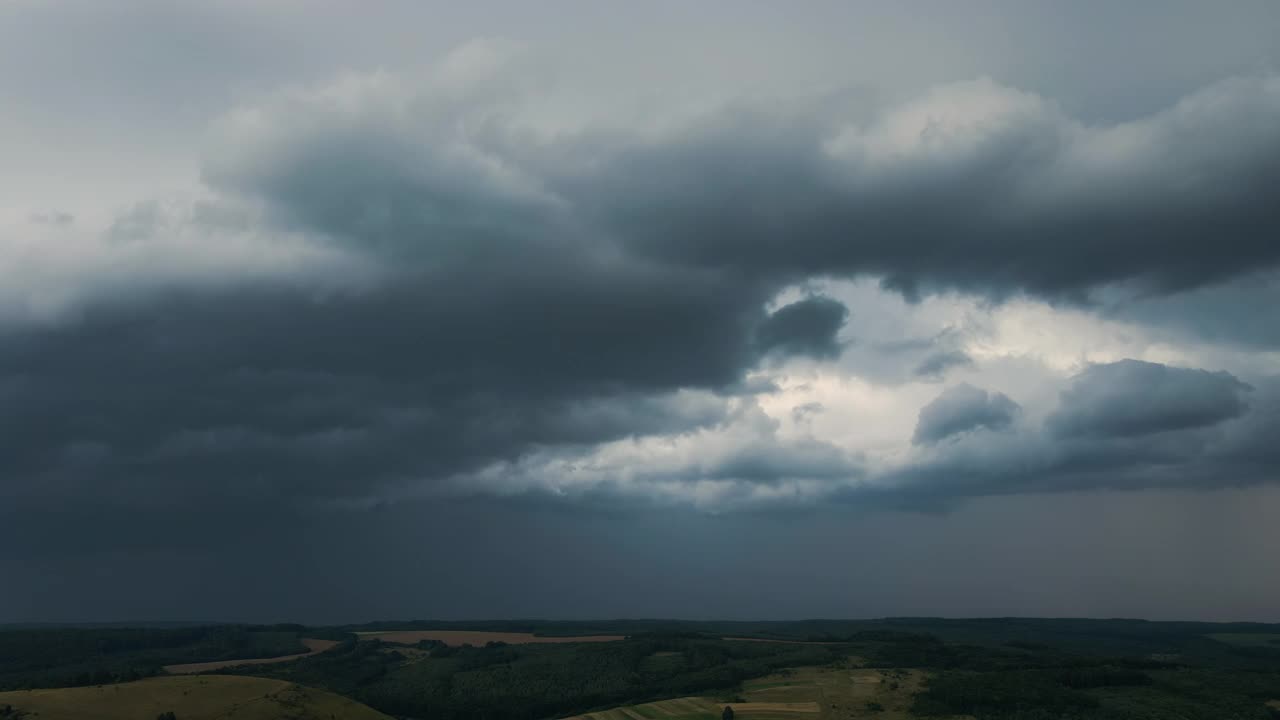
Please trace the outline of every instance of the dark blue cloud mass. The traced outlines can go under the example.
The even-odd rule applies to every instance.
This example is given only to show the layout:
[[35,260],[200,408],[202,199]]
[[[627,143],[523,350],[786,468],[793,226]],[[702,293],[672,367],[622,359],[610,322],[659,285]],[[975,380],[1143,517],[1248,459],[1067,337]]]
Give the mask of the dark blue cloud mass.
[[[181,569],[184,597],[197,597],[205,569],[234,589],[283,572],[301,590],[275,586],[280,611],[308,607],[304,592],[332,596],[321,546],[351,572],[376,555],[360,588],[389,586],[407,561],[422,599],[439,571],[451,614],[543,612],[585,574],[622,587],[599,612],[646,612],[627,570],[632,560],[658,596],[694,597],[652,612],[829,613],[857,592],[886,593],[876,609],[932,594],[911,568],[951,539],[913,513],[904,532],[879,511],[971,511],[964,533],[983,538],[986,507],[1032,508],[1049,521],[1068,492],[1215,490],[1269,498],[1280,478],[1276,303],[1280,300],[1280,85],[1276,4],[1240,1],[1230,9],[1171,0],[1157,15],[1138,5],[954,7],[816,3],[801,13],[754,4],[629,4],[601,11],[509,2],[502,12],[394,1],[375,14],[357,2],[294,6],[229,2],[193,9],[145,0],[111,3],[0,3],[0,137],[6,138],[0,213],[0,549],[0,577],[22,577],[33,591],[0,589],[0,622],[55,600],[68,609],[87,588],[137,580],[140,559]],[[940,561],[929,566],[978,598],[1017,596]],[[1034,545],[1037,523],[1003,515],[997,546],[1014,533]],[[859,585],[846,548],[880,581]],[[827,592],[827,603],[797,602],[793,588]],[[187,616],[215,616],[229,589]],[[128,613],[132,593],[113,591],[113,613]],[[746,586],[759,556],[770,576]],[[502,588],[530,586],[528,605]],[[976,600],[965,608],[1026,609]]]

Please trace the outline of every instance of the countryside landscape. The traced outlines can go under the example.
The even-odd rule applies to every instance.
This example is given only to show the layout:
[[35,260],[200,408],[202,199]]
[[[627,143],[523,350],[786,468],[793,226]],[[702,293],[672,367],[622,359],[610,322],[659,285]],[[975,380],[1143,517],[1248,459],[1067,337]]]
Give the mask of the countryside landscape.
[[1280,720],[1280,0],[0,0],[0,720]]
[[174,716],[194,720],[369,718],[476,720],[693,720],[765,720],[1077,718],[1091,720],[1155,720],[1160,718],[1269,720],[1280,716],[1280,626],[1251,623],[1152,622],[1124,620],[899,618],[870,621],[741,622],[645,621],[585,622],[508,621],[467,623],[413,622],[326,627],[228,625],[136,628],[116,627],[0,628],[0,716],[8,720],[120,720]]

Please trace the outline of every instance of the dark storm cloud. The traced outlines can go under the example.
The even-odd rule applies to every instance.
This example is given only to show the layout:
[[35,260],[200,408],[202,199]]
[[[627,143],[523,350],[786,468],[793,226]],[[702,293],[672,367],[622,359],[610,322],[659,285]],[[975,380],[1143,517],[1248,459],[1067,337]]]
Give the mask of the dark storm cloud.
[[[1124,4],[1089,7],[999,1],[982,12],[950,2],[769,4],[682,3],[560,7],[529,3],[363,4],[101,2],[0,2],[0,136],[10,140],[1,169],[0,254],[0,619],[195,619],[342,622],[380,617],[575,616],[827,617],[917,614],[1275,617],[1280,395],[1271,357],[1280,329],[1268,309],[1280,303],[1280,81],[1252,74],[1278,63],[1275,2]],[[1122,363],[1087,369],[1053,405],[1058,377],[1034,356],[1116,351],[1095,316],[1119,320],[1149,350],[1159,343],[1209,370]],[[1092,317],[1004,337],[998,302],[1021,294]],[[992,389],[952,388],[924,408],[909,445],[918,385],[951,375]],[[186,189],[200,196],[190,213],[146,200]],[[530,54],[503,65],[494,35],[533,46]],[[224,111],[207,141],[200,188],[190,188],[201,132]],[[876,281],[910,299],[959,290],[912,307],[870,289]],[[94,242],[85,241],[118,206],[135,203]],[[839,362],[787,364],[794,354]],[[852,277],[869,291],[844,298]]]
[[1063,116],[1048,102],[983,82],[944,89],[869,126],[846,126],[839,111],[826,107],[798,118],[745,110],[728,111],[661,142],[634,142],[607,154],[595,170],[570,186],[600,220],[643,255],[680,262],[774,274],[870,273],[884,276],[886,285],[911,295],[931,289],[954,288],[999,297],[1019,290],[1053,298],[1081,299],[1104,284],[1129,283],[1160,294],[1201,286],[1269,266],[1280,260],[1280,213],[1264,189],[1280,179],[1280,80],[1262,79],[1225,82],[1191,96],[1169,110],[1118,128],[1086,128]]
[[414,277],[378,290],[318,297],[289,289],[177,293],[151,302],[106,304],[65,325],[11,332],[0,350],[0,432],[8,448],[2,457],[6,495],[52,499],[92,497],[142,503],[249,497],[273,499],[365,496],[395,484],[433,479],[513,456],[532,446],[591,444],[635,434],[676,432],[722,420],[724,401],[678,393],[683,387],[728,390],[759,357],[752,338],[764,318],[763,298],[702,272],[654,272],[638,266],[574,274],[545,265],[490,277],[482,286],[471,277]]
[[1075,378],[1069,388],[1063,392],[1057,409],[1045,422],[1056,435],[1064,437],[1129,437],[1209,426],[1242,415],[1248,408],[1247,393],[1252,389],[1228,373],[1174,367],[1134,360],[1125,360],[1116,363],[1093,365]]
[[[872,120],[839,101],[808,103],[785,114],[732,106],[662,134],[576,132],[541,140],[492,112],[483,94],[407,93],[406,100],[371,102],[353,114],[331,99],[291,98],[229,135],[235,141],[211,159],[206,176],[216,187],[268,201],[282,216],[374,252],[394,251],[434,262],[481,259],[530,247],[561,251],[566,243],[619,247],[633,256],[675,265],[725,269],[779,284],[816,275],[871,274],[906,294],[949,287],[999,297],[1021,291],[1053,298],[1083,299],[1102,286],[1127,283],[1158,295],[1207,285],[1280,263],[1280,213],[1262,189],[1280,182],[1280,79],[1225,81],[1190,95],[1172,108],[1123,126],[1087,127],[1062,114],[1051,102],[985,81],[943,87],[912,103],[884,109]],[[289,124],[296,115],[309,116],[301,128]],[[407,101],[414,115],[396,116]]]
[[841,353],[841,347],[836,337],[848,315],[848,310],[843,304],[830,298],[814,296],[783,306],[769,315],[760,326],[757,337],[761,347],[767,352],[775,352],[792,355],[805,355],[817,358],[835,358]]
[[955,435],[979,429],[998,430],[1010,427],[1020,409],[1019,405],[1002,393],[987,391],[962,382],[946,390],[922,409],[911,441],[916,444],[931,444]]
[[[905,293],[950,286],[996,297],[1019,291],[1074,298],[1108,283],[1133,282],[1162,293],[1213,282],[1280,259],[1275,205],[1259,190],[1280,176],[1280,84],[1273,80],[1233,81],[1205,90],[1164,113],[1117,128],[1083,128],[1043,101],[985,82],[949,87],[869,122],[836,101],[801,105],[787,116],[734,107],[661,133],[576,131],[545,137],[519,127],[488,85],[414,87],[395,77],[351,78],[315,92],[291,92],[229,117],[215,138],[203,177],[225,199],[261,208],[272,228],[298,232],[367,260],[383,271],[372,287],[341,292],[251,283],[103,303],[60,325],[10,330],[0,354],[6,401],[0,409],[6,496],[33,499],[114,497],[119,503],[238,499],[366,499],[516,459],[535,449],[572,451],[628,436],[676,434],[722,421],[723,402],[680,393],[733,394],[770,351],[833,358],[847,309],[834,299],[810,297],[766,314],[780,292],[820,276],[878,275]],[[854,475],[856,463],[820,444],[780,446],[696,477],[768,479]],[[977,427],[1000,428],[1015,407],[1005,396],[952,396],[925,412],[916,439],[924,445]],[[1167,399],[1162,420],[1132,419],[1133,428],[1229,415],[1212,390],[1192,383],[1187,400]],[[1061,417],[1091,409],[1070,396]]]

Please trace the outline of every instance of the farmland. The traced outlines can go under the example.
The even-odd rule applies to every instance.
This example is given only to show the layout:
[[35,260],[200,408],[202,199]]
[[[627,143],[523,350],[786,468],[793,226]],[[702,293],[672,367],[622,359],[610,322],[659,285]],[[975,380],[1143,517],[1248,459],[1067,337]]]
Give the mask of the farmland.
[[[215,692],[232,700],[221,717],[256,720],[273,702],[278,716],[305,718],[308,706],[345,698],[389,716],[441,720],[718,720],[725,704],[734,708],[735,720],[903,720],[910,718],[1001,720],[1016,717],[1082,720],[1272,720],[1280,717],[1280,658],[1272,641],[1280,628],[1268,625],[1029,619],[949,620],[911,618],[899,620],[742,623],[643,621],[439,623],[432,621],[382,622],[368,626],[308,627],[298,625],[167,628],[31,628],[0,632],[0,675],[15,692],[0,700],[0,719],[12,720],[3,703],[39,711],[27,719],[149,717],[172,711],[184,720],[203,715],[181,711],[185,699]],[[127,683],[175,664],[218,675],[169,676]],[[224,683],[229,680],[276,683],[251,691]],[[342,718],[365,716],[345,711],[329,713]],[[139,688],[156,701],[141,701]]]
[[307,657],[329,650],[339,644],[337,641],[305,638],[299,641],[308,648],[308,652],[274,657],[250,659],[238,659],[196,663],[175,664],[165,666],[164,670],[170,674],[188,674],[199,673],[242,665],[270,664],[289,661]]
[[839,644],[835,642],[825,641],[799,640],[747,637],[725,637],[722,639],[730,641],[753,642],[765,642],[789,644],[798,644],[821,645],[826,644],[830,645]]
[[838,718],[876,717],[887,720],[911,718],[910,707],[926,676],[919,670],[878,669],[860,668],[854,659],[835,667],[812,667],[792,669],[743,683],[741,692],[708,696],[679,698],[592,712],[577,716],[571,720],[718,720],[725,705],[733,707],[735,720],[834,720]]
[[719,720],[724,705],[732,705],[735,711],[735,717],[744,720],[801,720],[818,717],[819,707],[816,702],[796,703],[723,703],[714,698],[696,697],[685,697],[612,709],[576,716],[575,720]]
[[380,631],[355,633],[363,640],[378,640],[389,643],[411,645],[425,640],[440,642],[453,647],[459,647],[467,645],[479,647],[492,642],[499,642],[509,644],[552,644],[610,642],[623,640],[625,636],[617,635],[558,636],[545,636],[519,632],[500,632],[457,630],[405,630],[401,631]]
[[386,716],[343,696],[282,681],[248,677],[201,676],[197,677],[157,677],[129,683],[88,687],[0,692],[0,712],[6,706],[11,707],[10,716],[40,720],[124,720],[151,719],[170,711],[183,720],[275,720],[281,718],[296,720],[329,720],[336,717],[346,720],[389,720]]

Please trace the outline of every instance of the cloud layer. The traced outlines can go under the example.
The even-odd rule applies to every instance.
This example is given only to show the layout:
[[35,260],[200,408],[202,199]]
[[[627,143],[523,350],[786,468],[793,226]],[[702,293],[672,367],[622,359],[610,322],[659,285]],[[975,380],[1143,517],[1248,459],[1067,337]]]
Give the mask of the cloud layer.
[[[1075,377],[1050,373],[1063,388],[1056,406],[1024,407],[1003,390],[958,382],[926,404],[913,389],[884,414],[918,421],[908,433],[829,425],[821,396],[802,403],[792,377],[855,377],[908,385],[985,376],[1007,338],[998,329],[929,325],[922,340],[904,340],[903,328],[870,327],[895,292],[913,304],[936,298],[991,307],[1099,308],[1226,287],[1280,264],[1280,218],[1265,192],[1280,176],[1280,82],[1271,77],[1226,80],[1189,93],[1172,107],[1129,122],[1094,126],[1071,118],[1050,100],[984,79],[935,87],[911,99],[868,105],[825,94],[794,101],[785,112],[745,100],[654,124],[557,127],[502,43],[468,44],[424,75],[348,74],[329,84],[286,90],[229,113],[216,124],[204,165],[205,196],[185,206],[142,205],[120,216],[101,237],[76,236],[113,261],[191,245],[183,260],[100,265],[92,253],[24,292],[59,296],[52,310],[7,319],[0,431],[13,445],[2,461],[9,501],[185,504],[194,502],[367,503],[438,491],[633,496],[698,504],[791,502],[862,493],[914,496],[946,473],[969,479],[958,495],[1074,486],[1082,473],[1163,485],[1169,473],[1205,474],[1234,457],[1207,439],[1170,441],[1164,434],[1208,432],[1251,413],[1250,385],[1228,373],[1129,360],[1089,365]],[[864,308],[831,295],[864,277],[885,288]],[[84,233],[69,222],[42,222],[41,232]],[[38,254],[6,276],[54,262]]]
[[1280,7],[1272,2],[1125,4],[807,2],[803,13],[781,3],[416,3],[297,3],[17,2],[0,8],[0,544],[1,620],[212,619],[352,621],[377,617],[1051,615],[1276,618],[1280,589],[1267,582],[1278,544],[1280,377],[1280,220],[1272,190],[1280,184]]

